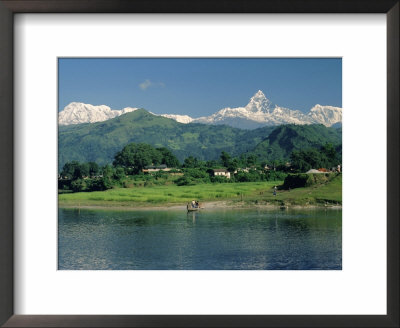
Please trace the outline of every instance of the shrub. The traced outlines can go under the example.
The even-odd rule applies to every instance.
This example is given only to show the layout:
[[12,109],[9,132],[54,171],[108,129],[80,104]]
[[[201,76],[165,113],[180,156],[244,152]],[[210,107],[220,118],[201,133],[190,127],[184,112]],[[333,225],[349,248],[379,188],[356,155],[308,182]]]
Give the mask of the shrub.
[[287,176],[288,174],[284,172],[280,171],[268,171],[265,176],[266,180],[269,181],[279,181],[284,180]]
[[134,186],[135,185],[131,182],[125,181],[123,183],[123,188],[133,188]]
[[191,179],[187,176],[183,176],[179,178],[178,178],[175,183],[179,186],[192,185],[194,185],[194,183],[192,179]]
[[240,171],[235,175],[235,180],[239,182],[255,182],[264,180],[264,176],[262,176],[259,172],[255,170],[251,170],[250,172],[246,172]]
[[231,180],[223,176],[212,176],[210,179],[211,182],[214,183],[226,183],[231,182]]
[[[184,177],[185,177],[192,182],[202,183],[206,183],[210,182],[210,178],[209,174],[205,171],[201,169],[193,168],[186,168],[184,171]],[[178,181],[180,178],[177,180]]]
[[103,191],[111,188],[111,185],[107,185],[105,182],[104,178],[100,178],[98,179],[93,179],[87,180],[87,190],[90,191]]
[[118,167],[114,169],[113,175],[113,179],[117,180],[118,181],[119,181],[125,178],[125,172],[124,168],[120,167]]
[[71,189],[75,192],[79,192],[85,190],[86,186],[85,181],[81,179],[77,179],[71,182]]
[[333,174],[327,173],[323,173],[325,174],[319,173],[321,174],[306,174],[309,176],[306,183],[306,186],[311,186],[317,184],[322,184],[328,182],[333,176]]
[[284,189],[295,188],[308,187],[313,185],[322,184],[327,182],[332,179],[335,175],[330,173],[326,173],[324,174],[320,173],[312,174],[301,173],[299,174],[290,174],[285,178],[283,186]]

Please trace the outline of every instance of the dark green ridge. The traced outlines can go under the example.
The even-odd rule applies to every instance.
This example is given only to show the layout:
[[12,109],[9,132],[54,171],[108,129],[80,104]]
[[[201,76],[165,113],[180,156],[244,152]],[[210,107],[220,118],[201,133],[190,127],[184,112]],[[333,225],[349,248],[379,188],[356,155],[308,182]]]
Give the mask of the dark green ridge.
[[320,125],[302,126],[289,125],[274,127],[269,126],[251,130],[246,130],[235,128],[225,125],[211,125],[196,123],[184,124],[168,118],[154,115],[143,109],[140,109],[103,122],[79,124],[59,127],[59,169],[68,161],[76,160],[82,162],[94,161],[101,165],[111,163],[115,154],[130,142],[147,143],[155,147],[167,147],[182,161],[189,156],[194,156],[202,160],[218,159],[223,150],[234,156],[238,156],[244,153],[255,153],[262,159],[285,159],[289,157],[291,150],[301,147],[313,147],[329,142],[335,144],[341,144],[341,131]]

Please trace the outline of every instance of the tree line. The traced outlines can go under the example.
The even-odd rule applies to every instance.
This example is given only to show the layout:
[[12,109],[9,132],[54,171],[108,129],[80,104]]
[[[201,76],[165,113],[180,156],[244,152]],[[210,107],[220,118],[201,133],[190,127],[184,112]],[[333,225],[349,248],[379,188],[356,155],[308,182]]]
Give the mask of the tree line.
[[[145,180],[147,185],[173,183],[177,185],[191,185],[201,183],[222,183],[284,180],[289,172],[303,172],[309,168],[330,167],[339,164],[339,157],[334,145],[326,144],[320,149],[309,149],[298,151],[293,151],[290,157],[290,163],[283,161],[260,161],[255,154],[250,153],[235,157],[231,156],[228,152],[222,151],[219,160],[204,161],[192,156],[185,158],[182,165],[172,151],[165,147],[156,148],[148,144],[142,143],[131,143],[115,154],[112,165],[100,166],[94,162],[80,163],[76,161],[67,162],[60,173],[59,189],[66,191],[97,191],[109,189],[115,186],[129,187],[129,180],[134,181]],[[145,174],[143,171],[146,167],[164,165],[172,170],[168,172],[159,171],[152,174]],[[231,175],[230,180],[223,176],[214,176],[214,169],[220,169],[225,168]]]

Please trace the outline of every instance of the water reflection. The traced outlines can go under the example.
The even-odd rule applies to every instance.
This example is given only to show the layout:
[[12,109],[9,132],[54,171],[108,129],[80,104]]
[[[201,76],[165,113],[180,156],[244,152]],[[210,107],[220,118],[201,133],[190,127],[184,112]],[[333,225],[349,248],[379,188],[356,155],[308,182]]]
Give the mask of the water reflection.
[[187,212],[187,216],[188,220],[191,220],[194,225],[196,221],[196,219],[197,215],[198,217],[199,212]]
[[342,255],[341,211],[310,210],[306,211],[293,210],[277,211],[255,210],[222,210],[197,212],[175,211],[104,211],[59,209],[59,269],[153,269],[157,270],[172,269],[202,270],[225,269],[233,270],[242,269],[250,270],[255,269],[270,270],[283,269],[287,270],[332,269],[341,269]]

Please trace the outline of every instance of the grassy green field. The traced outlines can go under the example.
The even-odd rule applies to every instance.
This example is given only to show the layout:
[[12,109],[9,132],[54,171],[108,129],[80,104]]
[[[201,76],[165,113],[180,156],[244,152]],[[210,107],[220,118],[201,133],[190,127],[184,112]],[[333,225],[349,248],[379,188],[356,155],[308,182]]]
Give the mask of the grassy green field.
[[183,205],[194,199],[204,202],[215,201],[229,201],[233,204],[241,204],[248,205],[252,204],[267,205],[312,205],[341,204],[342,198],[342,177],[339,175],[326,184],[316,185],[310,187],[293,189],[289,191],[282,190],[278,190],[277,195],[273,196],[273,186],[282,184],[282,182],[259,182],[237,183],[213,184],[202,184],[191,186],[179,186],[173,185],[161,186],[126,188],[119,188],[98,192],[84,192],[68,194],[59,194],[59,206],[96,206],[141,207],[150,206]]
[[331,181],[325,183],[302,188],[298,188],[290,190],[278,190],[277,195],[273,196],[271,192],[261,196],[252,198],[247,196],[246,202],[249,203],[283,205],[288,206],[297,205],[301,206],[314,205],[319,205],[323,206],[330,205],[342,205],[342,175],[340,174],[332,179]]

